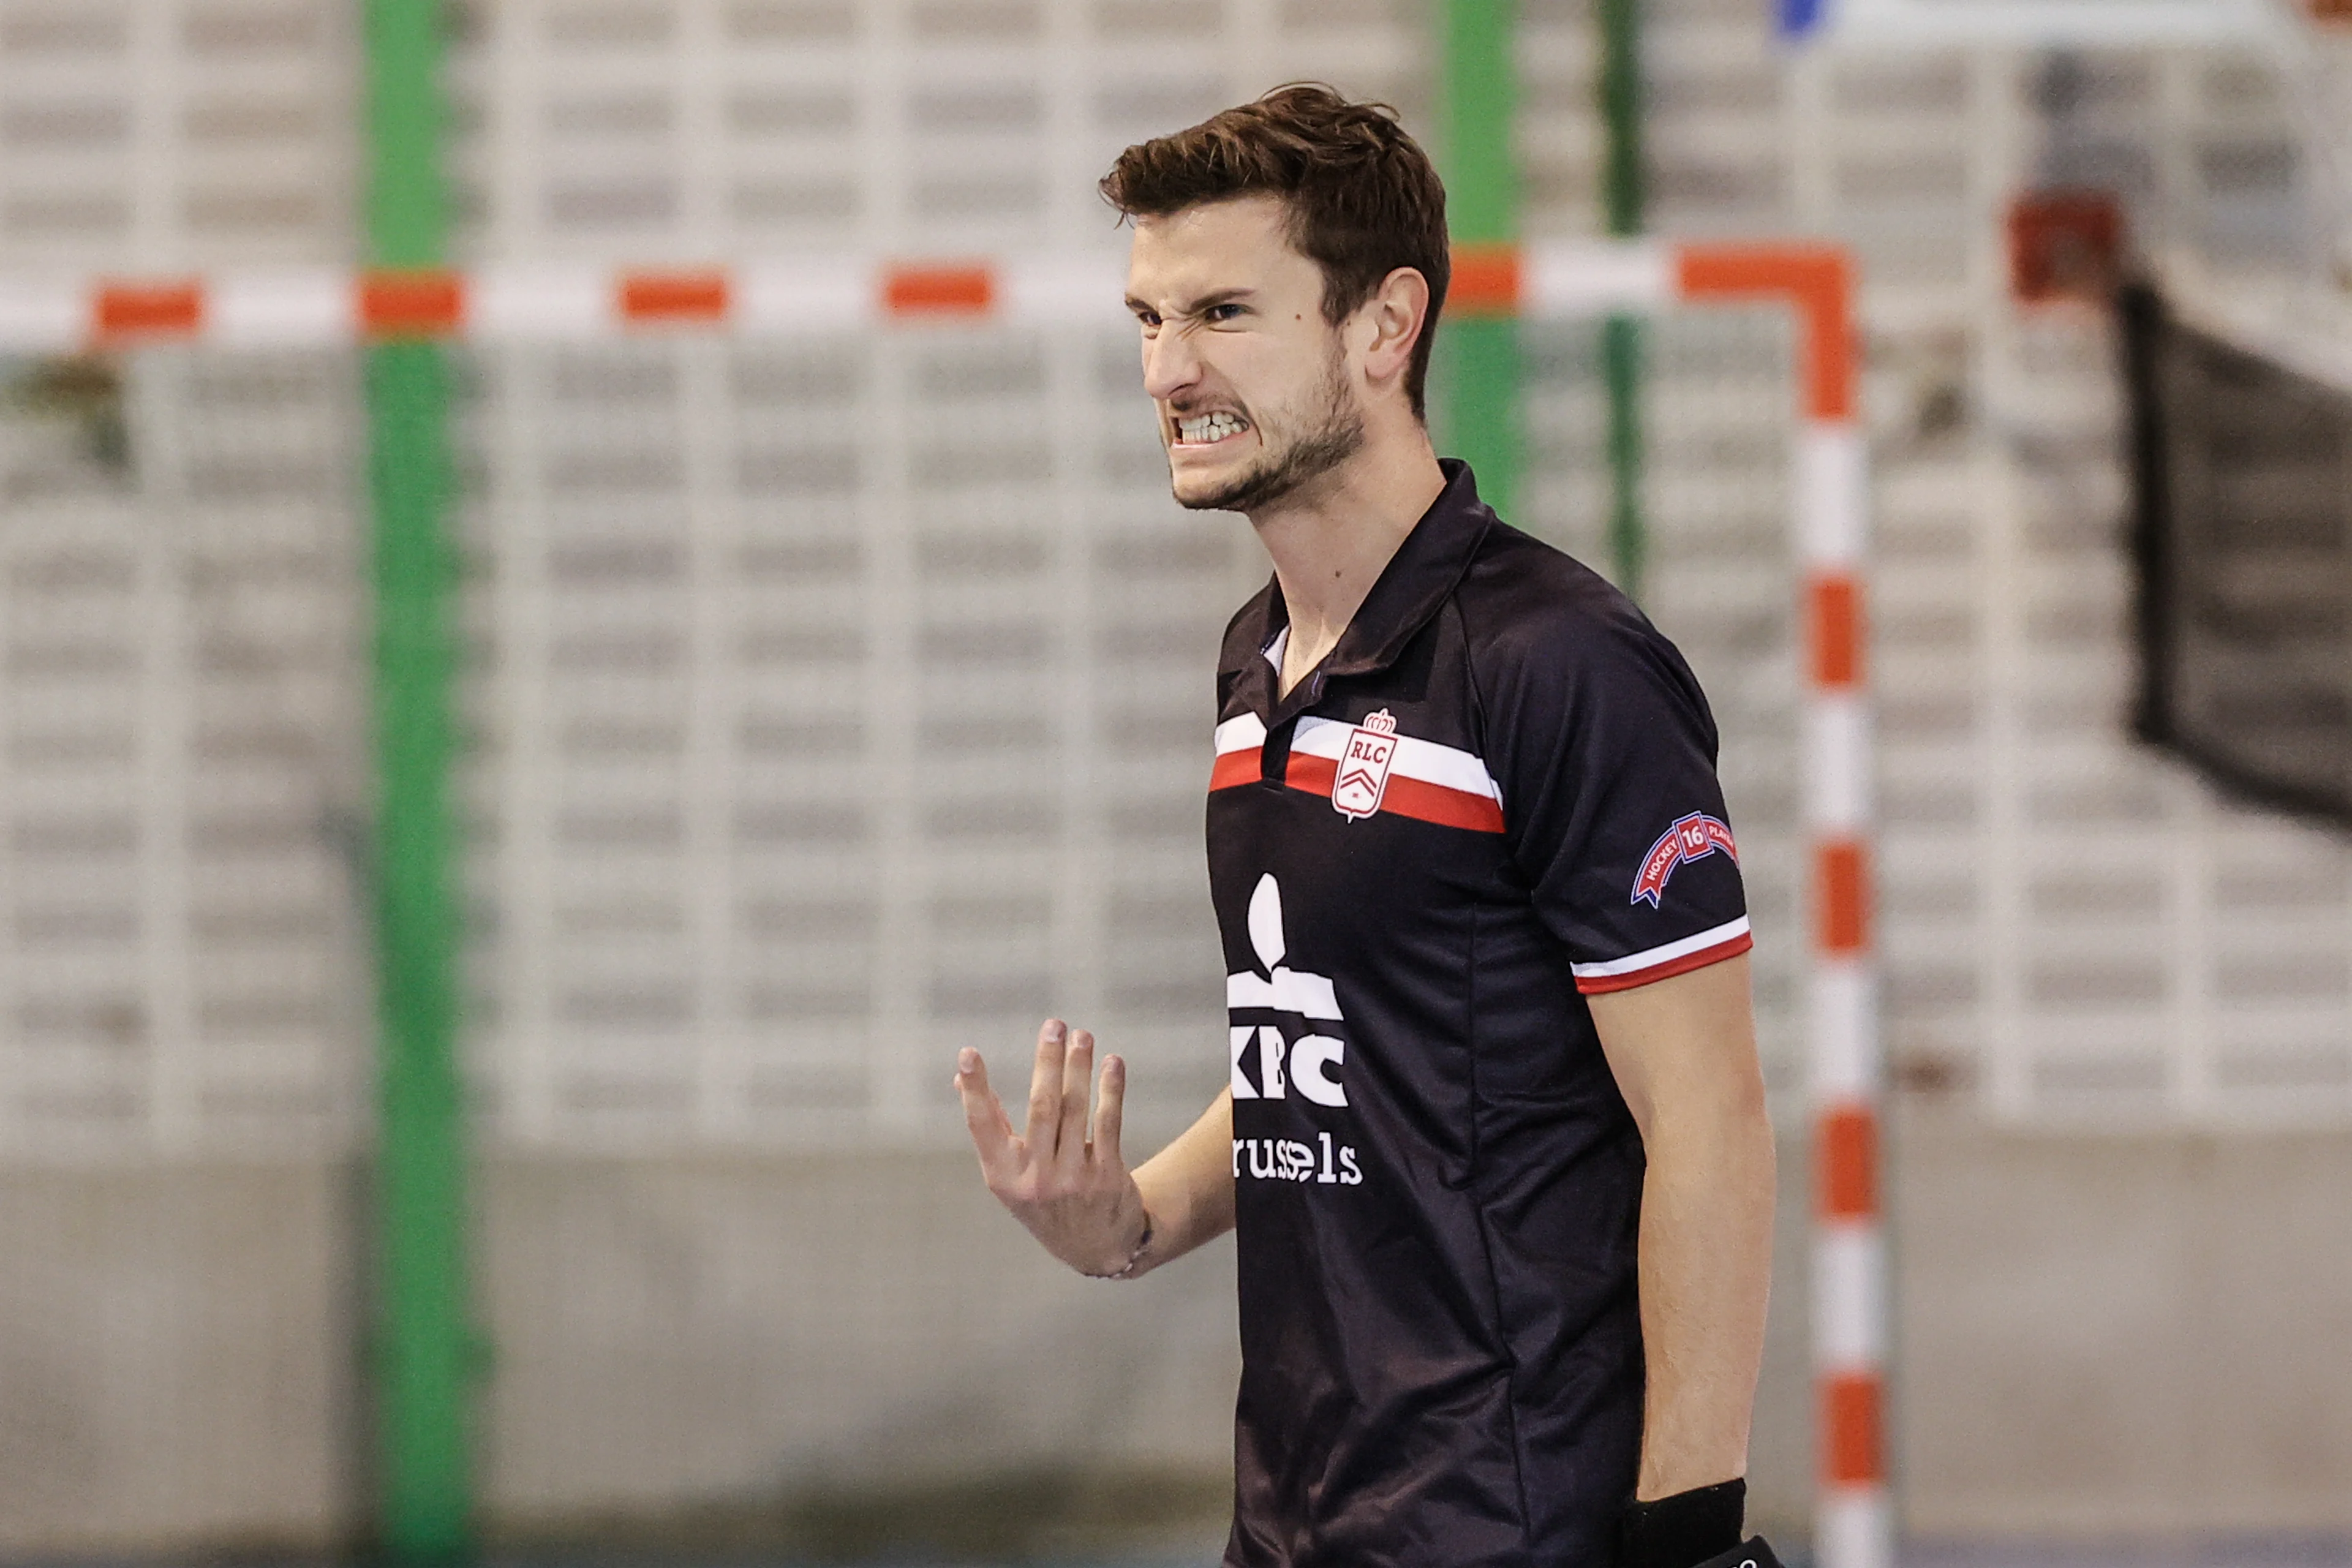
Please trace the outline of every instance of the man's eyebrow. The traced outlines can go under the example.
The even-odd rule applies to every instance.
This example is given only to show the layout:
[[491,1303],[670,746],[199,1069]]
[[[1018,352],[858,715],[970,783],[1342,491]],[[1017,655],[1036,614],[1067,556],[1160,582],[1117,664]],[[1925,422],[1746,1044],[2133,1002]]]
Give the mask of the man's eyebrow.
[[[1256,291],[1249,288],[1229,288],[1212,291],[1186,303],[1178,310],[1170,313],[1181,317],[1194,316],[1223,304],[1240,302],[1254,299]],[[1129,294],[1125,304],[1131,312],[1150,311],[1153,308],[1147,302]]]

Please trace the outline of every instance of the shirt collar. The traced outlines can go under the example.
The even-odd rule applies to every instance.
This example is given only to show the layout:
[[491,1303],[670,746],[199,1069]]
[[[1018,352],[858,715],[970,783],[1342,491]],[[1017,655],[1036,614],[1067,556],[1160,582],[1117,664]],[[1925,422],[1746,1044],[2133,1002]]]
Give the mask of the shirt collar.
[[[1459,584],[1496,515],[1478,499],[1475,479],[1466,463],[1455,458],[1440,458],[1445,487],[1393,553],[1317,673],[1301,681],[1279,706],[1285,712],[1301,710],[1318,700],[1325,679],[1369,675],[1391,664]],[[1286,631],[1289,617],[1277,581],[1268,584],[1265,619],[1255,642],[1263,649]],[[1270,697],[1275,682],[1269,679],[1265,689]]]

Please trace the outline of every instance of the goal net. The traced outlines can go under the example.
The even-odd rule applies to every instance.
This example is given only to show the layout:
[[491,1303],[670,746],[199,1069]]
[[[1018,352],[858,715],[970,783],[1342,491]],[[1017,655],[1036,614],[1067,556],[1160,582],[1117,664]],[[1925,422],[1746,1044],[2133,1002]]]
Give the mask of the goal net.
[[2141,735],[2184,756],[2221,784],[2259,801],[2343,824],[2352,822],[2352,380],[2325,360],[2325,334],[2308,331],[2284,353],[2183,319],[2153,289],[2130,291],[2122,309],[2132,391],[2140,673],[2137,721]]

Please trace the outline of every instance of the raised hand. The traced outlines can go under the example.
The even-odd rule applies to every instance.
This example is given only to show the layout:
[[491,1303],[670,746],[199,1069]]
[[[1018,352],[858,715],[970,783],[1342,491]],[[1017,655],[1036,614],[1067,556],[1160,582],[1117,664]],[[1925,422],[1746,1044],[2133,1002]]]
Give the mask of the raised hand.
[[1090,1130],[1088,1112],[1095,1044],[1091,1034],[1049,1018],[1039,1031],[1024,1131],[1017,1136],[988,1079],[981,1054],[969,1047],[961,1051],[955,1081],[987,1186],[1050,1253],[1084,1274],[1117,1275],[1135,1260],[1149,1226],[1140,1193],[1119,1151],[1126,1065],[1117,1055],[1105,1058]]

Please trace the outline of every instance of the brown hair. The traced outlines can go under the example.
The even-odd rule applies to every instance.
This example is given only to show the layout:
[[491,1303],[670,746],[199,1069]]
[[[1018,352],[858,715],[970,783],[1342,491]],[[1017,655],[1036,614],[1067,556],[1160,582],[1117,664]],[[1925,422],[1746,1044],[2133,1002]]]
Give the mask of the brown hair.
[[1427,279],[1431,300],[1404,384],[1414,416],[1425,418],[1425,382],[1433,337],[1450,277],[1444,190],[1429,159],[1386,104],[1349,102],[1326,85],[1286,85],[1186,130],[1128,147],[1098,185],[1105,198],[1125,216],[1164,216],[1201,204],[1258,195],[1276,195],[1287,208],[1291,243],[1324,273],[1323,314],[1335,327],[1364,304],[1391,270],[1412,267]]

